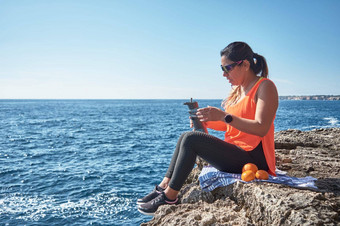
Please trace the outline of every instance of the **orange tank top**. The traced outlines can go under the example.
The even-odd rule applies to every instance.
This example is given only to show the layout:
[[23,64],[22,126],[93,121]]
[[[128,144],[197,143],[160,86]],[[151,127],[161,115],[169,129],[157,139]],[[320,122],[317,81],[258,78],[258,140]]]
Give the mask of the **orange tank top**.
[[[275,156],[274,133],[274,118],[271,126],[267,134],[263,137],[261,137],[243,132],[233,127],[226,123],[222,122],[206,122],[207,127],[213,129],[217,130],[226,131],[225,136],[225,141],[232,144],[236,145],[247,151],[250,151],[256,148],[259,143],[262,142],[263,149],[267,164],[269,168],[269,172],[271,175],[275,175]],[[227,106],[226,112],[227,112],[238,117],[255,120],[256,104],[254,100],[258,88],[261,83],[266,80],[270,80],[266,78],[261,77],[244,98],[234,105]]]

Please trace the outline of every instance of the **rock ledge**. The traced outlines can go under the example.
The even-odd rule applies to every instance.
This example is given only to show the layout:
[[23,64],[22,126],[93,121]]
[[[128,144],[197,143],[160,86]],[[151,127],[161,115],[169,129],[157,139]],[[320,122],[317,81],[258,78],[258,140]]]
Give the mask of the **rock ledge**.
[[316,184],[318,187],[318,191],[298,189],[282,185],[262,182],[245,184],[240,182],[222,188],[218,188],[211,192],[205,192],[201,190],[197,179],[202,167],[202,162],[193,170],[181,191],[181,204],[174,206],[160,206],[152,220],[140,225],[340,225],[340,128],[333,128],[329,129],[320,129],[304,132],[297,130],[282,131],[275,134],[275,143],[278,169],[286,171],[288,175],[297,177],[312,176],[317,178]]

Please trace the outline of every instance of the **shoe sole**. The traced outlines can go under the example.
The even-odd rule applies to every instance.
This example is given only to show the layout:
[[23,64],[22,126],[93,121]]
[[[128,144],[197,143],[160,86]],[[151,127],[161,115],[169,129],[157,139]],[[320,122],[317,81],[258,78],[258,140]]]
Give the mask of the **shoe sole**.
[[138,208],[138,211],[143,214],[146,215],[150,216],[154,216],[155,213],[151,213],[145,212],[141,210]]
[[139,202],[137,201],[136,203],[138,206],[146,203],[147,202]]

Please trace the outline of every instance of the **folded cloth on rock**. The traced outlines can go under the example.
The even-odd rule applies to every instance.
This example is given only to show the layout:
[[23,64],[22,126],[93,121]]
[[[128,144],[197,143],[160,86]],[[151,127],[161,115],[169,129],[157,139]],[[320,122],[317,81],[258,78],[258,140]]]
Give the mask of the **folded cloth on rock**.
[[318,188],[314,185],[314,181],[317,180],[316,178],[309,176],[301,178],[291,177],[286,175],[285,176],[286,172],[278,170],[276,170],[276,176],[269,175],[269,179],[267,180],[254,179],[254,181],[246,182],[241,179],[241,174],[228,173],[220,171],[215,168],[211,166],[205,166],[202,170],[199,176],[200,186],[203,191],[211,191],[218,187],[223,187],[234,183],[238,181],[245,183],[257,182],[261,181],[266,182],[281,184],[299,188],[309,188],[316,189]]

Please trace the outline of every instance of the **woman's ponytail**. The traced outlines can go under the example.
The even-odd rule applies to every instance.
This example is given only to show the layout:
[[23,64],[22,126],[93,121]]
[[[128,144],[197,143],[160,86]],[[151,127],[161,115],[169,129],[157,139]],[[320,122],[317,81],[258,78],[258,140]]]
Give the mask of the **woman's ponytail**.
[[254,52],[253,57],[255,60],[253,64],[254,65],[251,65],[253,70],[255,74],[259,74],[261,71],[261,75],[259,76],[267,78],[268,76],[268,67],[265,58],[263,56],[256,53],[255,54]]

